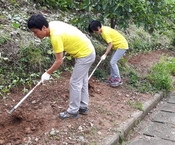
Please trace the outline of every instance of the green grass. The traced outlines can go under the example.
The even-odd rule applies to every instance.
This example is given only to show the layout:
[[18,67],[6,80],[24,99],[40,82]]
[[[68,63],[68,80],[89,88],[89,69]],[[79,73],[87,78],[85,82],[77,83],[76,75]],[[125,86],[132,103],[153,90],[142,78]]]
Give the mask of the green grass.
[[123,77],[125,77],[127,85],[139,92],[144,93],[148,92],[153,93],[160,91],[164,91],[168,92],[172,90],[173,88],[173,83],[172,76],[175,76],[175,58],[173,57],[171,57],[163,56],[159,62],[153,65],[150,69],[150,73],[144,76],[135,71],[131,66],[126,65],[120,69]]
[[137,109],[141,111],[143,111],[143,106],[141,102],[134,102],[128,101],[128,104],[132,107]]
[[151,72],[147,77],[148,81],[149,80],[153,87],[157,89],[157,90],[161,90],[170,91],[173,89],[173,84],[172,75],[175,75],[175,58],[171,57],[162,57],[159,63],[156,64],[152,66],[151,71]]

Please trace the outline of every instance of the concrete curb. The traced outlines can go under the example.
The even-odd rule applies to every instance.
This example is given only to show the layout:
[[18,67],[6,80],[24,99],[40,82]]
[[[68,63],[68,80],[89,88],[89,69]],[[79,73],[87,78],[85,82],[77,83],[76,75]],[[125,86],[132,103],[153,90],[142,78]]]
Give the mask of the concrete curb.
[[131,118],[127,120],[122,124],[121,124],[117,130],[118,130],[118,133],[114,134],[115,135],[109,136],[107,137],[103,140],[102,145],[115,145],[119,144],[122,140],[122,138],[126,137],[131,130],[148,114],[161,100],[165,95],[168,95],[161,92],[156,94],[155,94],[153,98],[143,104],[143,110],[145,111],[139,111],[139,110],[135,112],[131,115]]

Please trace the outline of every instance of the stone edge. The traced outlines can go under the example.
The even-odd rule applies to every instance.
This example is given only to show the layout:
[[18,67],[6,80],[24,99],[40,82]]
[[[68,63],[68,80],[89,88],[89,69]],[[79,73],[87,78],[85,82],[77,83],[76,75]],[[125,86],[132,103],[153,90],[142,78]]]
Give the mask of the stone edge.
[[120,125],[118,129],[117,129],[119,133],[107,137],[103,140],[102,145],[116,145],[120,143],[122,139],[122,138],[126,137],[131,130],[138,124],[139,124],[140,121],[143,120],[144,117],[159,103],[163,97],[167,95],[168,94],[166,94],[162,92],[155,94],[154,97],[143,104],[143,110],[145,111],[136,111],[132,114],[130,119],[126,120],[124,124]]

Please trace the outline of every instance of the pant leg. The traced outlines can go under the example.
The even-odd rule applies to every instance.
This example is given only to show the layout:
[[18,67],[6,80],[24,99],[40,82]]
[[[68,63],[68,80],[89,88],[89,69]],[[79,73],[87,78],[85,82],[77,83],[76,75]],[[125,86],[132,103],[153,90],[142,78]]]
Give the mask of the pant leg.
[[[113,78],[115,74],[115,72],[114,72],[112,67],[110,65],[110,76]],[[116,51],[113,51],[111,58],[111,60],[113,56],[115,52]]]
[[80,108],[84,108],[88,107],[89,99],[88,83],[88,72],[87,74],[83,80],[83,84],[81,92],[81,99],[80,104]]
[[123,56],[126,51],[126,49],[118,49],[115,51],[114,52],[111,58],[110,63],[110,67],[111,71],[109,72],[111,72],[111,76],[120,78],[120,74],[119,69],[117,64],[118,60],[120,60],[122,56]]
[[87,106],[89,102],[88,84],[88,73],[89,69],[94,61],[95,59],[95,53],[93,53],[88,56],[83,58],[80,58],[76,59],[74,67],[73,72],[70,79],[70,99],[69,108],[66,110],[70,113],[74,113],[78,112],[81,103],[81,107],[87,107]]

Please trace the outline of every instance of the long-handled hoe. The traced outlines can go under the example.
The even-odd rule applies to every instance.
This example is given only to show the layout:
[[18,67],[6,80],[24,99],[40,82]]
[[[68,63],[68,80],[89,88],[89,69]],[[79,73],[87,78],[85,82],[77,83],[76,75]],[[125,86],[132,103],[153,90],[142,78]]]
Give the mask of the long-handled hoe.
[[34,91],[41,83],[41,81],[39,81],[35,87],[31,90],[30,89],[29,93],[24,96],[17,105],[14,106],[8,113],[10,114],[17,109],[20,104]]
[[101,62],[102,60],[101,58],[100,60],[94,69],[91,73],[88,78],[89,81],[91,77]]
[[[24,96],[17,105],[16,105],[9,111],[8,112],[9,114],[13,114],[11,113],[14,112],[18,107],[30,94],[42,83],[41,81],[41,79],[33,89],[29,91],[29,93]],[[64,56],[63,59],[64,60],[66,56]]]

